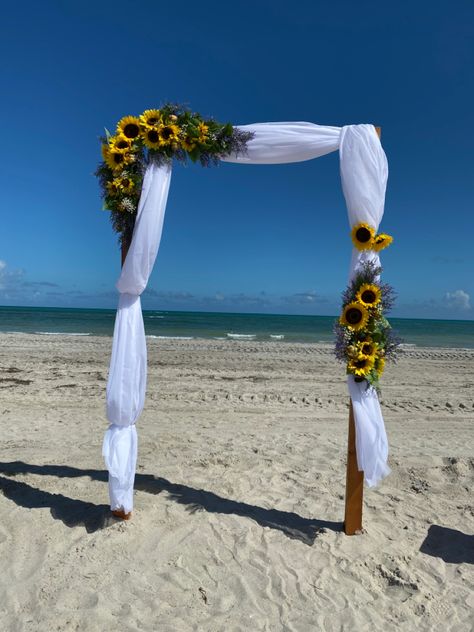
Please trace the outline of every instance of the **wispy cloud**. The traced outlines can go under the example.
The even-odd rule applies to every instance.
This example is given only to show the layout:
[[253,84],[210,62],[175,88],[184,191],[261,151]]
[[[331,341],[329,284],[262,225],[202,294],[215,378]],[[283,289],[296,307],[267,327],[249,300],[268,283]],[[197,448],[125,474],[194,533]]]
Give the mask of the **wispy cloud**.
[[471,299],[469,293],[464,290],[460,290],[448,291],[442,296],[416,300],[412,302],[402,303],[396,306],[395,315],[401,315],[416,318],[465,318],[472,315]]
[[445,298],[448,307],[461,310],[466,311],[471,309],[470,298],[470,294],[461,289],[455,291],[446,293]]
[[188,292],[184,291],[157,291],[152,288],[148,288],[143,292],[144,296],[146,296],[161,299],[167,301],[175,301],[179,302],[184,301],[193,301],[196,297],[192,294]]
[[234,307],[247,307],[251,306],[256,307],[264,307],[269,306],[272,302],[271,298],[264,292],[262,292],[256,295],[254,294],[239,293],[226,295],[218,291],[214,297],[201,299],[212,304],[220,303],[221,304],[227,304]]
[[52,295],[65,296],[66,292],[60,292],[60,286],[56,283],[49,281],[39,281],[26,279],[26,271],[23,269],[10,269],[5,260],[0,260],[0,298],[5,301],[19,303],[32,301],[37,303]]
[[444,265],[455,264],[461,264],[465,263],[465,259],[456,257],[450,257],[438,255],[431,258],[432,262],[435,263]]
[[327,299],[318,295],[315,291],[310,291],[304,292],[297,293],[287,296],[281,296],[282,301],[289,304],[298,305],[309,305],[317,303],[326,302]]
[[7,264],[4,260],[0,260],[0,289],[5,293],[15,292],[18,291],[19,284],[20,284],[24,275],[24,270],[20,269],[13,270],[9,270]]
[[46,281],[23,281],[21,284],[22,287],[33,288],[52,287],[56,288],[60,287],[58,284]]

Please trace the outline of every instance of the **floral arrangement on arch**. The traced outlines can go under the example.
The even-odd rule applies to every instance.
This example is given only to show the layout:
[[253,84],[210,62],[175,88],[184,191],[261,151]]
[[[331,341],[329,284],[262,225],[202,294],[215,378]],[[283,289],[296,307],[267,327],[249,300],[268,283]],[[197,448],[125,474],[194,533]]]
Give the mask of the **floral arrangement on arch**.
[[99,166],[95,174],[99,179],[105,210],[111,211],[111,219],[114,230],[119,233],[121,242],[129,241],[132,236],[145,169],[151,161],[160,164],[176,159],[184,163],[188,159],[206,166],[217,164],[223,157],[244,152],[248,142],[254,135],[240,130],[229,123],[223,125],[211,118],[205,119],[200,114],[192,112],[180,105],[167,104],[158,109],[145,110],[140,116],[125,116],[118,122],[114,135],[106,129],[106,137],[101,137],[103,162]]
[[[366,261],[361,265],[353,279],[342,295],[343,310],[334,327],[336,338],[335,353],[337,358],[346,363],[347,374],[353,375],[355,380],[359,382],[366,380],[369,385],[377,388],[385,367],[386,360],[395,360],[400,341],[398,337],[394,335],[390,325],[384,314],[390,310],[393,305],[395,297],[393,289],[390,285],[380,283],[381,266],[373,261]],[[351,235],[355,247],[360,251],[372,250],[378,252],[391,244],[393,240],[391,236],[383,233],[377,235],[373,227],[365,223],[360,223],[353,227]]]

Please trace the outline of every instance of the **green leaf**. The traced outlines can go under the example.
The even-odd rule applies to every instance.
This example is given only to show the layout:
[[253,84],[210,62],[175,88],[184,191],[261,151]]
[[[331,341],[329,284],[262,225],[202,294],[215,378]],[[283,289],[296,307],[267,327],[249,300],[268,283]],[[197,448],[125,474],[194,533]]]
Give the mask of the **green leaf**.
[[188,154],[190,158],[193,162],[196,162],[199,158],[200,152],[199,148],[195,147],[192,151],[188,152]]

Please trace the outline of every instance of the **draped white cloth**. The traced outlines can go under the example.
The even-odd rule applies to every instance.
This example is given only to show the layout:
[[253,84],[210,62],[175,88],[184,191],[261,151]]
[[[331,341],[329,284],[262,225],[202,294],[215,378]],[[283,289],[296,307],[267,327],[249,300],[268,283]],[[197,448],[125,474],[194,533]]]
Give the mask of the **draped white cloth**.
[[133,509],[133,488],[137,456],[137,436],[135,423],[144,408],[147,371],[147,352],[140,297],[146,286],[154,264],[160,243],[171,175],[171,166],[159,166],[151,164],[145,173],[132,241],[117,284],[120,295],[114,330],[112,350],[106,394],[106,411],[110,425],[105,434],[102,451],[109,474],[109,492],[112,510],[121,508],[127,513]]
[[[341,180],[351,228],[359,222],[366,222],[377,230],[383,216],[388,170],[387,160],[378,136],[373,125],[352,125],[341,128],[321,126],[306,122],[267,123],[238,126],[242,130],[252,132],[256,135],[249,143],[247,154],[228,157],[225,161],[251,164],[297,162],[319,157],[339,149]],[[348,386],[353,406],[356,431],[356,449],[359,470],[364,472],[364,477],[368,486],[373,486],[391,472],[387,465],[388,443],[377,393],[372,387],[367,389],[366,382],[356,383],[352,376],[348,376]],[[353,247],[349,273],[349,280],[353,278],[358,268],[364,261],[371,260],[379,261],[378,254],[372,251],[361,252]]]
[[[107,416],[111,424],[104,437],[103,453],[109,473],[109,489],[112,510],[122,508],[126,513],[133,508],[133,487],[137,455],[137,437],[135,424],[144,406],[146,383],[146,346],[140,300],[140,295],[146,287],[159,247],[171,174],[171,167],[151,165],[146,170],[132,241],[117,286],[120,296],[115,326],[107,390]],[[377,229],[383,215],[386,185],[388,173],[387,161],[375,129],[372,125],[352,125],[341,128],[315,125],[307,122],[290,122],[286,123],[265,123],[239,126],[241,130],[253,132],[255,137],[250,140],[245,153],[228,157],[224,161],[245,164],[271,164],[303,161],[319,157],[339,149],[341,178],[351,227],[358,222],[367,222]],[[349,376],[348,384],[354,410],[358,465],[369,486],[375,485],[390,471],[387,465],[388,444],[377,394],[373,388],[366,389],[365,383],[357,383]],[[378,260],[378,254],[371,252],[361,253],[353,249],[350,267],[350,279],[359,265],[368,258]]]

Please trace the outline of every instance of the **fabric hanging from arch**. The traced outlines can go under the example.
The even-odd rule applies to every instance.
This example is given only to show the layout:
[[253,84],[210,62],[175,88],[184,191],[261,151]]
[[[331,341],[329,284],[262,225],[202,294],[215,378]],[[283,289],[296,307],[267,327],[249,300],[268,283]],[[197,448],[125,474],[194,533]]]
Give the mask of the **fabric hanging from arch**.
[[[160,166],[150,163],[145,174],[132,241],[117,284],[120,295],[115,325],[107,389],[107,417],[110,424],[103,441],[103,454],[109,473],[109,490],[112,510],[121,508],[127,513],[133,509],[133,488],[137,456],[137,436],[135,424],[143,409],[145,400],[147,365],[146,344],[140,298],[147,284],[158,252],[171,176],[171,165]],[[387,160],[374,127],[370,125],[354,125],[339,127],[322,126],[307,122],[290,122],[286,123],[263,123],[239,126],[241,130],[253,132],[254,136],[248,143],[245,154],[228,157],[224,161],[245,164],[279,164],[309,160],[339,150],[341,180],[351,227],[360,222],[367,222],[377,230],[383,215],[388,171]],[[375,485],[390,472],[387,464],[388,444],[382,415],[376,391],[364,383],[356,383],[352,376],[348,376],[348,386],[354,409],[358,466],[369,486]],[[369,259],[379,263],[379,255],[372,251],[359,251],[353,248],[348,278],[353,278],[360,265]]]

